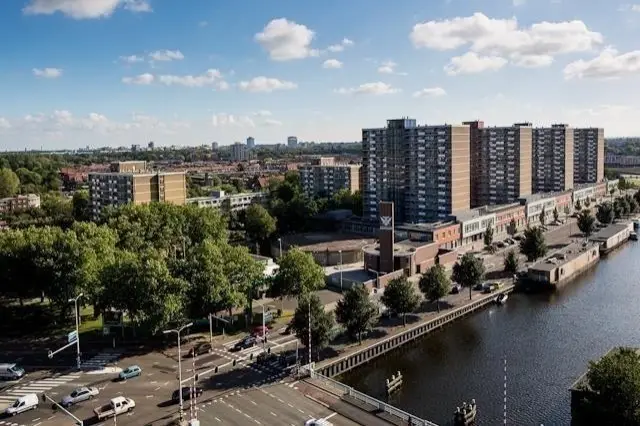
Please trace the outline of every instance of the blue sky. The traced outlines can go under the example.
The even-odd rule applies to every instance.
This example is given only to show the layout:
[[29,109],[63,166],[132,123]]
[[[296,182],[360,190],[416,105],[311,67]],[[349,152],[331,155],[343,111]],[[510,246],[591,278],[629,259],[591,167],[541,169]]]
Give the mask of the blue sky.
[[293,1],[289,0],[13,0],[0,2],[0,145],[0,149],[50,148],[142,144],[152,140],[161,145],[228,144],[254,135],[258,143],[283,142],[292,134],[302,140],[331,141],[360,140],[362,127],[383,127],[387,118],[410,116],[425,124],[455,123],[478,118],[493,126],[522,121],[543,125],[557,122],[604,127],[606,136],[639,135],[640,4],[600,0],[409,0],[398,2],[359,0]]

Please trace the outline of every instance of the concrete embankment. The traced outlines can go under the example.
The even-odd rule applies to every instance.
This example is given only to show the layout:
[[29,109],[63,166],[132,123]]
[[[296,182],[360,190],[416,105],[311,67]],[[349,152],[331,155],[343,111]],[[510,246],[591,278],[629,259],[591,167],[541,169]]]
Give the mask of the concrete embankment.
[[322,375],[329,377],[337,376],[366,363],[399,347],[415,340],[454,321],[495,302],[497,295],[501,293],[509,293],[513,291],[514,286],[510,284],[490,294],[484,295],[477,299],[468,302],[454,309],[447,311],[402,330],[386,338],[369,343],[366,347],[351,351],[347,350],[344,354],[335,359],[331,359],[316,363],[315,370]]

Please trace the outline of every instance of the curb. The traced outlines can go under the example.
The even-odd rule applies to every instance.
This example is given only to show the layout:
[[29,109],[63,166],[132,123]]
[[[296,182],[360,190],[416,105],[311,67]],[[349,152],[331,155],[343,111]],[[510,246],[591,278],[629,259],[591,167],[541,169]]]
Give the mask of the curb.
[[329,409],[330,409],[330,406],[328,404],[321,401],[305,393],[304,396],[317,403]]

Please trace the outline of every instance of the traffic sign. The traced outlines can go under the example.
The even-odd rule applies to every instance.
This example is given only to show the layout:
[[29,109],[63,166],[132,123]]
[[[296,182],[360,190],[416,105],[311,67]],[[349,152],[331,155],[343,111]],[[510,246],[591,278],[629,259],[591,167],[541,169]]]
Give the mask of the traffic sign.
[[68,343],[71,343],[76,341],[78,337],[77,331],[73,331],[69,333],[68,334]]

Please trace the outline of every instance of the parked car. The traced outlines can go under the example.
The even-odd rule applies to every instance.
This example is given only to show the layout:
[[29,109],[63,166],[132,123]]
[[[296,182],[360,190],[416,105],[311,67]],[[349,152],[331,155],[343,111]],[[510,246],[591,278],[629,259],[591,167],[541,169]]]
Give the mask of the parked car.
[[209,353],[212,351],[212,347],[210,343],[200,343],[189,350],[187,357],[190,357],[197,356]]
[[4,363],[0,365],[0,379],[5,380],[18,380],[25,375],[25,370],[17,364],[13,363]]
[[[194,394],[193,392],[192,394],[192,389],[189,387],[182,387],[181,389],[182,393],[182,397],[183,401],[188,400],[190,400],[191,396],[195,394],[196,397],[200,397],[203,393],[203,389],[197,387],[196,386]],[[171,398],[173,402],[179,402],[180,396],[179,398],[179,394],[180,390],[175,390],[172,395],[172,398]]]
[[130,398],[120,396],[113,398],[106,404],[101,406],[94,409],[94,413],[96,417],[99,421],[122,414],[127,413],[131,411],[135,408],[135,401]]
[[484,290],[484,284],[480,283],[476,284],[473,288],[474,291],[480,291]]
[[462,290],[462,286],[460,284],[454,283],[451,288],[450,294],[458,294]]
[[293,329],[293,321],[291,321],[286,327],[283,333],[283,334],[288,335],[290,335],[292,333]]
[[255,336],[248,336],[236,343],[233,348],[236,352],[237,351],[255,346],[257,342],[257,340]]
[[18,397],[13,404],[6,408],[5,414],[13,416],[28,410],[35,409],[38,407],[39,401],[37,394],[33,393]]
[[93,398],[99,394],[98,388],[94,387],[79,387],[74,390],[68,395],[63,398],[60,405],[66,408],[78,403],[88,400]]
[[137,365],[133,365],[133,366],[128,367],[119,373],[119,379],[122,380],[126,380],[134,377],[141,376],[142,369],[138,366]]

